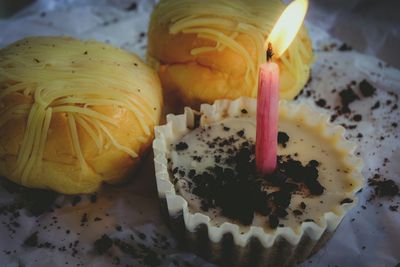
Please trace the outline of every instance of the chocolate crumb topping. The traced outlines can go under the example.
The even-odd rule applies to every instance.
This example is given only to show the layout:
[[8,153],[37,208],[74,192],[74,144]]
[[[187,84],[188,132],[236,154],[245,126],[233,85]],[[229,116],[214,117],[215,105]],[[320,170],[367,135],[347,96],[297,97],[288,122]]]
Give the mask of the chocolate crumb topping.
[[193,178],[195,176],[196,172],[194,169],[191,169],[188,174],[188,175],[189,178]]
[[36,247],[38,244],[38,232],[35,232],[32,234],[26,239],[25,240],[23,244],[24,246],[31,247]]
[[243,137],[244,135],[244,130],[241,130],[237,132],[237,134],[239,137]]
[[374,179],[370,179],[368,182],[369,185],[374,187],[376,195],[377,195],[381,197],[391,197],[395,196],[399,194],[399,188],[397,184],[392,180],[388,180],[380,181]]
[[84,213],[81,218],[80,222],[81,222],[80,226],[84,226],[88,221],[88,214],[86,213]]
[[370,97],[374,95],[376,91],[376,88],[371,85],[368,81],[364,79],[364,80],[360,82],[359,87],[361,94],[365,97]]
[[324,99],[320,99],[315,102],[317,106],[321,107],[325,107],[326,105],[326,100]]
[[94,245],[94,249],[99,255],[103,254],[109,250],[112,246],[113,242],[111,238],[107,235],[104,234],[101,238],[95,241]]
[[192,159],[198,162],[201,162],[202,160],[202,156],[192,156]]
[[359,98],[355,92],[350,87],[348,88],[343,90],[339,92],[339,95],[341,99],[342,108],[342,112],[345,113],[349,113],[350,111],[349,104],[359,99]]
[[351,51],[353,48],[349,45],[346,43],[344,43],[337,49],[342,52],[347,51]]
[[357,122],[361,121],[362,120],[362,116],[359,114],[357,114],[353,116],[353,120]]
[[[152,237],[153,245],[149,246],[144,243],[140,243],[136,242],[133,235],[130,236],[130,242],[117,238],[111,238],[107,235],[103,235],[100,239],[96,240],[94,244],[94,249],[98,254],[102,255],[108,252],[111,248],[120,250],[119,254],[124,254],[138,261],[140,265],[153,267],[160,266],[161,262],[161,259],[165,258],[165,255],[159,253],[164,251],[170,247],[170,244],[167,240],[165,236],[156,233],[156,236]],[[113,259],[118,263],[120,260],[114,256]],[[140,238],[143,240],[146,238]],[[140,234],[144,235],[143,233]]]
[[140,232],[139,231],[138,235],[141,240],[145,240],[147,237],[144,233]]
[[137,10],[137,3],[136,2],[132,2],[129,6],[124,9],[127,11],[133,11]]
[[389,205],[389,210],[393,212],[397,212],[399,207],[399,205],[391,205],[390,207]]
[[380,106],[380,101],[377,101],[371,108],[371,110],[378,109]]
[[342,205],[346,203],[353,203],[353,200],[349,198],[347,198],[343,199],[340,203]]
[[304,213],[302,211],[295,209],[297,210],[293,210],[293,214],[296,216],[300,216]]
[[278,134],[278,144],[282,145],[285,149],[287,145],[287,143],[289,140],[289,135],[287,133],[279,131]]
[[308,164],[307,165],[315,168],[319,166],[321,164],[316,160],[310,160]]
[[[290,156],[277,156],[277,168],[274,173],[264,176],[257,172],[255,161],[255,146],[254,142],[244,141],[239,147],[232,145],[239,140],[231,137],[224,138],[216,137],[208,146],[220,145],[218,147],[233,146],[220,151],[228,151],[227,157],[223,158],[214,156],[217,164],[200,173],[193,169],[186,171],[188,175],[184,177],[180,175],[183,179],[189,177],[188,189],[200,199],[201,209],[206,212],[211,208],[220,208],[222,215],[246,225],[251,225],[255,214],[267,216],[271,228],[277,228],[280,218],[285,218],[288,214],[287,208],[289,207],[293,194],[299,193],[318,196],[324,192],[324,187],[318,182],[318,171],[319,161],[311,160],[305,165]],[[280,143],[285,144],[290,139],[286,133],[280,132]],[[172,170],[175,175],[185,171],[177,167]],[[304,213],[299,210],[295,212],[299,217]],[[274,188],[272,192],[267,192],[266,188]],[[306,204],[302,203],[301,208],[305,210]]]
[[188,148],[188,144],[184,142],[181,142],[177,144],[176,145],[175,147],[176,151],[180,151],[185,150]]

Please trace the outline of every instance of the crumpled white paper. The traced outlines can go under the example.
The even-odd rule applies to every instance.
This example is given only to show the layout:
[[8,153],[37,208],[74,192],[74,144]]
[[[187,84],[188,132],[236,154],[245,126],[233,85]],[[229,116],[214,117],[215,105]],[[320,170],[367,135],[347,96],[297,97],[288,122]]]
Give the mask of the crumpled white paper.
[[[126,241],[140,251],[140,246],[151,249],[160,261],[155,263],[161,266],[215,266],[177,246],[160,214],[152,163],[152,155],[149,155],[134,179],[124,186],[105,186],[97,194],[97,201],[92,203],[89,196],[83,196],[77,205],[73,206],[74,197],[58,196],[55,210],[35,218],[22,209],[15,218],[11,212],[0,212],[0,262],[6,266],[143,266],[143,257],[135,257],[114,247],[101,256],[94,252],[93,245],[103,234]],[[359,145],[357,151],[365,162],[364,174],[367,179],[379,174],[400,184],[400,127],[393,127],[394,123],[400,124],[400,112],[393,107],[400,104],[398,97],[400,93],[400,71],[389,67],[374,57],[352,51],[344,52],[336,50],[343,42],[331,37],[325,30],[332,28],[339,16],[326,18],[323,28],[318,27],[324,14],[311,5],[311,16],[307,23],[316,51],[316,61],[312,73],[312,80],[297,101],[306,102],[331,115],[335,113],[334,106],[341,106],[338,92],[350,86],[360,98],[349,105],[353,115],[338,117],[334,123],[358,126],[347,131],[347,138]],[[10,19],[0,21],[0,47],[29,35],[68,35],[83,39],[97,39],[134,52],[144,57],[146,46],[146,34],[150,12],[155,1],[137,1],[137,9],[133,5],[133,0],[40,0]],[[359,196],[359,204],[346,217],[331,240],[317,254],[301,265],[305,267],[328,266],[384,266],[393,267],[400,262],[400,213],[389,210],[390,205],[399,205],[400,198],[367,200],[371,197],[372,188],[366,186]],[[357,84],[365,78],[378,89],[373,97],[361,97]],[[42,248],[31,248],[20,245],[35,231]],[[16,196],[0,187],[0,207],[14,201]],[[322,98],[330,108],[318,108],[315,103]],[[365,39],[370,48],[372,54],[380,49],[371,49],[377,44]],[[362,120],[356,123],[351,119],[354,114],[361,114]],[[370,109],[379,100],[380,108]]]

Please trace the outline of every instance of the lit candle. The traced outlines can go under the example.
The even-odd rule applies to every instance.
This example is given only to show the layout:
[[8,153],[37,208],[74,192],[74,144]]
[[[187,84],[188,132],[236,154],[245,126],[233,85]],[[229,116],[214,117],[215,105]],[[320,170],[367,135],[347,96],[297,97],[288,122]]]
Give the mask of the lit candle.
[[261,65],[259,73],[258,95],[257,102],[257,114],[256,145],[256,164],[258,171],[264,174],[268,174],[274,171],[276,166],[278,122],[279,89],[279,69],[277,63],[270,62],[273,52],[270,44],[267,53],[267,63]]
[[282,14],[273,28],[266,42],[267,54],[267,62],[260,66],[259,77],[257,107],[256,153],[256,162],[257,170],[264,174],[270,174],[275,170],[277,162],[277,143],[278,125],[279,103],[279,69],[277,64],[272,61],[272,56],[280,57],[289,46],[295,37],[300,28],[305,16],[308,5],[308,0],[296,0],[289,4]]

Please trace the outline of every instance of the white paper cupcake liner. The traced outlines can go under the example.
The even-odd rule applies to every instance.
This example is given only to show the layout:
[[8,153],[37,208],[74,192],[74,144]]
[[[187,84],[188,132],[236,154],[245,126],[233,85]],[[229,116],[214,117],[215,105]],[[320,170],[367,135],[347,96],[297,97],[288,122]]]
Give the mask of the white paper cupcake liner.
[[307,106],[281,101],[279,114],[289,118],[301,116],[308,126],[318,128],[323,136],[332,138],[335,142],[336,147],[341,153],[346,164],[353,167],[349,170],[353,181],[353,187],[346,195],[355,201],[336,206],[336,210],[322,214],[318,224],[311,221],[302,223],[297,234],[291,227],[278,227],[271,233],[266,233],[262,227],[252,226],[246,231],[241,230],[239,226],[230,222],[226,222],[218,226],[212,224],[210,217],[204,214],[190,211],[186,200],[176,193],[172,180],[173,175],[168,168],[168,159],[170,146],[194,128],[197,120],[200,119],[200,125],[204,125],[217,122],[225,117],[240,115],[243,109],[246,109],[249,115],[256,115],[256,99],[246,98],[240,98],[236,100],[217,100],[213,105],[203,104],[199,113],[187,107],[182,115],[168,115],[166,124],[155,128],[155,139],[153,143],[155,168],[158,192],[164,212],[168,216],[171,228],[187,249],[191,250],[210,260],[226,266],[291,266],[304,260],[319,249],[331,236],[342,220],[346,212],[357,203],[355,193],[363,186],[362,167],[362,161],[354,155],[355,145],[344,139],[344,127],[330,125],[328,116],[317,112]]

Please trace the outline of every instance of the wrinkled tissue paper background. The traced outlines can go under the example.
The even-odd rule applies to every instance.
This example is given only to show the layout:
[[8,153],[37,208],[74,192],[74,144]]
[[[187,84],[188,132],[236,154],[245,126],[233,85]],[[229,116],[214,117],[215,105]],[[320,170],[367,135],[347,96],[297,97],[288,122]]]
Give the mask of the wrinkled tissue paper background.
[[[364,174],[366,179],[378,174],[387,179],[393,179],[400,186],[400,144],[399,139],[400,127],[393,127],[393,123],[400,123],[400,110],[394,107],[399,104],[400,84],[400,71],[375,58],[379,57],[400,68],[398,48],[400,44],[400,26],[395,23],[380,22],[379,17],[385,14],[390,22],[394,13],[389,5],[386,12],[380,7],[376,8],[376,1],[346,1],[343,9],[337,2],[311,2],[307,23],[316,51],[316,62],[313,68],[312,80],[297,101],[307,103],[318,108],[315,104],[316,100],[323,98],[331,108],[319,108],[322,113],[335,114],[333,107],[339,103],[338,91],[347,88],[354,80],[353,87],[357,93],[357,84],[365,78],[378,89],[374,96],[356,101],[350,105],[352,111],[363,116],[355,129],[348,129],[346,137],[359,145],[357,151],[365,161]],[[93,243],[105,233],[114,238],[137,240],[135,244],[148,248],[158,255],[160,266],[207,266],[213,265],[177,247],[161,217],[155,186],[151,154],[136,177],[129,184],[119,187],[105,186],[97,195],[97,202],[92,203],[89,196],[82,196],[76,205],[71,204],[76,198],[64,196],[57,197],[55,210],[35,217],[22,208],[14,220],[8,211],[0,213],[0,266],[142,266],[143,261],[115,248],[100,257],[93,252]],[[68,35],[83,39],[94,39],[107,42],[144,56],[146,47],[146,33],[150,13],[155,1],[137,1],[137,6],[130,0],[40,0],[7,20],[0,20],[0,48],[27,35]],[[306,267],[329,266],[379,266],[396,267],[400,262],[400,211],[390,211],[389,206],[399,205],[400,196],[390,199],[378,199],[367,201],[371,197],[372,189],[367,184],[359,196],[359,203],[344,219],[334,236],[326,246],[301,266]],[[32,249],[20,245],[34,232],[38,232],[38,241],[52,245]],[[16,196],[0,187],[0,206],[13,202]],[[362,52],[337,50],[344,43],[331,36],[341,37]],[[335,123],[350,125],[355,123],[344,116],[339,116]],[[382,105],[375,110],[370,109],[378,100]],[[165,244],[160,245],[160,236]],[[360,132],[364,138],[358,138]]]

